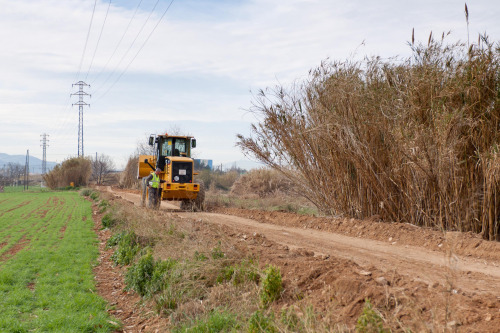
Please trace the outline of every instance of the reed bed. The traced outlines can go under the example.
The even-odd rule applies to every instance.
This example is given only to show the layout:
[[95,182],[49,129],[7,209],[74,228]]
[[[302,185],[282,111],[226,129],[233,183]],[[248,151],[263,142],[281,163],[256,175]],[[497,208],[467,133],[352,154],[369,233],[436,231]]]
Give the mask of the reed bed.
[[89,159],[81,157],[74,157],[68,159],[57,165],[50,171],[43,175],[42,177],[48,187],[53,190],[59,188],[70,186],[70,183],[73,183],[75,187],[86,186],[91,174],[91,163]]
[[427,44],[411,45],[413,56],[406,59],[393,58],[386,60],[376,57],[366,58],[362,61],[325,61],[304,80],[259,91],[250,110],[259,121],[252,125],[252,137],[238,136],[238,145],[244,153],[279,171],[295,183],[301,193],[326,213],[362,218],[378,215],[384,220],[406,222],[416,225],[483,234],[484,239],[496,240],[499,234],[500,192],[499,120],[500,116],[500,46],[490,42],[486,36],[481,36],[477,44],[447,43],[444,33],[440,40],[435,40],[431,35]]

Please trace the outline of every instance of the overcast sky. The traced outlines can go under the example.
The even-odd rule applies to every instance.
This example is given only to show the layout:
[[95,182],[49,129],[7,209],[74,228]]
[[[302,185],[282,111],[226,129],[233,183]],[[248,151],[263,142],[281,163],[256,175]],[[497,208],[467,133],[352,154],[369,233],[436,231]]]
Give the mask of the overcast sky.
[[[235,145],[235,134],[249,135],[253,117],[245,112],[258,89],[303,78],[325,58],[342,60],[350,57],[355,50],[357,55],[408,56],[412,27],[417,40],[427,41],[431,29],[436,36],[451,29],[450,41],[467,40],[463,1],[447,0],[379,0],[342,1],[332,0],[259,0],[251,1],[229,0],[175,0],[164,18],[160,20],[171,0],[111,0],[98,0],[80,73],[77,77],[94,6],[95,0],[0,0],[0,153],[23,154],[30,148],[30,154],[41,158],[40,133],[50,134],[47,160],[58,161],[77,154],[78,106],[70,106],[77,101],[76,95],[69,99],[69,94],[78,90],[70,85],[84,79],[91,87],[87,90],[93,97],[85,100],[92,106],[84,108],[84,154],[104,153],[112,156],[119,168],[134,150],[138,140],[145,140],[145,133],[162,133],[174,124],[197,137],[199,158],[213,159],[215,163],[225,163],[244,158]],[[500,0],[473,0],[468,2],[471,40],[477,40],[478,32],[487,32],[493,40],[500,40]],[[158,25],[148,41],[144,43],[159,21]]]

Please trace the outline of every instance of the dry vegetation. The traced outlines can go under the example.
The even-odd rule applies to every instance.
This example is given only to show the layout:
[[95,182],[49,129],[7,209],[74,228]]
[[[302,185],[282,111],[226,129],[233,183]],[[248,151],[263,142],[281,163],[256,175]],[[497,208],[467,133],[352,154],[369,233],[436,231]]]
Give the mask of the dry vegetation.
[[252,109],[260,122],[253,126],[253,136],[248,138],[240,136],[238,144],[245,153],[279,171],[296,184],[300,192],[326,213],[362,218],[378,215],[384,220],[408,222],[416,225],[438,227],[444,229],[482,233],[486,239],[495,240],[499,235],[500,195],[500,154],[498,148],[500,140],[499,124],[500,118],[500,48],[483,37],[471,47],[464,43],[446,44],[444,34],[438,42],[430,35],[428,45],[411,45],[414,55],[408,59],[390,59],[386,61],[376,57],[368,58],[363,61],[325,62],[318,68],[311,71],[308,78],[289,87],[281,86],[260,92]]
[[81,157],[79,158],[70,158],[66,160],[59,165],[57,165],[49,172],[44,175],[43,178],[48,188],[53,189],[60,188],[69,186],[72,181],[76,187],[87,185],[91,172],[91,162],[85,158]]
[[127,164],[125,170],[121,173],[120,178],[119,185],[125,188],[135,189],[139,189],[139,182],[137,178],[137,174],[138,162],[139,157],[135,155],[128,157],[128,159]]
[[[197,219],[196,215],[178,214],[161,211],[149,211],[114,198],[108,192],[95,195],[81,192],[96,200],[96,207],[107,214],[101,215],[103,227],[111,228],[113,235],[106,243],[115,250],[111,258],[122,270],[127,291],[133,291],[143,299],[138,305],[144,313],[156,312],[163,318],[168,318],[168,326],[150,326],[151,331],[193,332],[440,332],[448,330],[481,331],[496,326],[500,317],[496,314],[500,303],[495,296],[464,292],[455,286],[457,273],[450,261],[445,284],[428,284],[408,276],[398,274],[395,270],[383,271],[371,266],[368,271],[349,260],[327,256],[319,256],[303,248],[292,249],[276,243],[259,233],[242,234],[240,230]],[[137,313],[129,312],[136,322],[142,322]]]
[[279,172],[269,168],[261,168],[259,169],[254,169],[240,176],[234,172],[220,175],[216,178],[217,184],[225,184],[225,186],[210,186],[206,196],[205,202],[208,209],[213,210],[222,207],[226,208],[230,207],[247,209],[270,210],[276,210],[306,214],[318,214],[317,210],[315,206],[296,192],[297,188],[294,184]]

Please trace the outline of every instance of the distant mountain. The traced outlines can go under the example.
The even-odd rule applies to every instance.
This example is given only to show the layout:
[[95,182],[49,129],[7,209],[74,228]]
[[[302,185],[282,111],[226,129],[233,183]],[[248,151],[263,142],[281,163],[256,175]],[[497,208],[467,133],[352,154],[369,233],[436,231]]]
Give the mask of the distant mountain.
[[[16,163],[20,164],[24,167],[26,160],[26,155],[11,155],[3,153],[0,153],[0,168],[2,168],[9,163]],[[41,173],[42,169],[42,160],[33,156],[30,156],[29,159],[30,173]],[[59,163],[47,161],[46,163],[47,171],[50,170]]]
[[[242,169],[249,170],[264,167],[265,165],[261,163],[248,160],[240,160],[234,162],[222,164],[223,169],[229,169],[235,166]],[[215,165],[214,163],[213,167],[216,168],[221,165]]]

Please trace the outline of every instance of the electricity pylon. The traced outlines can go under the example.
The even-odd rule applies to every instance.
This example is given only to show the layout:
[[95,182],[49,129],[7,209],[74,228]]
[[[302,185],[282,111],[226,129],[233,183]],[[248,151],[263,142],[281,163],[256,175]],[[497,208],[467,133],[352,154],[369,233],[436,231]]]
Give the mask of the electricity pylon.
[[78,139],[78,157],[83,157],[84,155],[83,138],[83,107],[85,106],[89,106],[90,108],[90,104],[88,104],[83,100],[84,96],[92,96],[87,93],[83,91],[83,87],[86,86],[90,87],[91,86],[82,81],[80,81],[76,83],[71,86],[79,85],[79,91],[76,93],[70,95],[70,96],[74,95],[78,95],[80,100],[76,103],[72,104],[72,106],[74,105],[78,105],[79,107],[79,118]]
[[40,135],[42,138],[42,140],[40,140],[42,143],[43,150],[42,167],[42,174],[45,174],[46,172],[46,149],[48,146],[47,144],[49,140],[46,138],[50,135],[45,134]]

